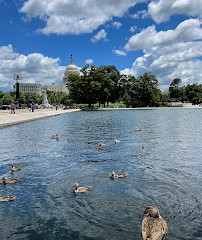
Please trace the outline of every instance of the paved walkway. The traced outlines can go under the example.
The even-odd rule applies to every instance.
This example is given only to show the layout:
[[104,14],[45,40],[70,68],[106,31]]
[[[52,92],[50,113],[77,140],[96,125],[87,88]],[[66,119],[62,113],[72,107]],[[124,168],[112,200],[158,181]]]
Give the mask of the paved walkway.
[[35,120],[48,117],[54,116],[71,112],[80,111],[80,109],[70,109],[66,110],[58,109],[59,110],[51,109],[35,109],[34,112],[30,112],[26,109],[16,109],[15,114],[11,114],[10,112],[12,111],[8,110],[0,110],[0,128],[3,127],[5,127],[17,124]]

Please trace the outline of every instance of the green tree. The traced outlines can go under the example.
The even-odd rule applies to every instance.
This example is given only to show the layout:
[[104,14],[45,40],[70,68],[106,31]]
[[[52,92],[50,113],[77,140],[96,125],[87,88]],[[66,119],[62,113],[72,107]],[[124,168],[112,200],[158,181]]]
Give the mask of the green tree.
[[98,68],[102,71],[102,73],[108,76],[112,81],[110,84],[109,89],[110,87],[110,94],[108,94],[108,101],[112,102],[114,103],[120,99],[122,91],[120,90],[122,90],[120,86],[120,80],[121,76],[120,73],[114,65],[110,65],[106,66],[102,65]]
[[3,96],[0,100],[0,104],[5,105],[10,105],[13,100],[14,102],[14,98],[9,94],[11,93],[3,93]]
[[186,98],[186,100],[194,104],[201,104],[202,102],[202,84],[197,85],[195,82],[194,84],[190,84],[186,85],[186,87],[184,89],[184,94]]
[[158,88],[158,81],[155,77],[155,76],[150,73],[143,73],[145,74],[139,77],[138,78],[138,79],[140,83],[140,93],[139,91],[140,97],[140,102],[142,102],[144,106],[159,106],[160,102],[160,91]]
[[80,103],[87,104],[90,106],[95,103],[99,102],[99,104],[105,104],[108,100],[114,85],[113,81],[111,79],[107,73],[105,73],[104,68],[98,68],[93,65],[92,64],[90,69],[88,69],[88,65],[87,65],[80,71],[84,74],[81,76],[71,75],[69,78],[69,82],[67,86],[69,88],[70,94],[70,98],[76,103]]
[[161,105],[165,105],[169,100],[170,98],[168,93],[164,93],[160,92],[160,99]]
[[173,99],[177,101],[182,100],[183,100],[183,90],[181,86],[182,82],[182,80],[178,78],[177,78],[173,79],[173,80],[170,85],[169,88],[170,99]]

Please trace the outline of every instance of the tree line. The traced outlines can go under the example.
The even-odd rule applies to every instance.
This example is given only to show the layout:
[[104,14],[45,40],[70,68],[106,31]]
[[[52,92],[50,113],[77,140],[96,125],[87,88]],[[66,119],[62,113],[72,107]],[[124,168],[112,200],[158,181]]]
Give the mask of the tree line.
[[202,100],[202,84],[189,84],[185,86],[181,86],[182,82],[181,79],[176,78],[171,82],[168,93],[162,92],[158,87],[159,82],[154,75],[149,72],[144,73],[143,75],[138,77],[121,75],[114,65],[96,67],[92,64],[90,70],[88,65],[81,69],[82,76],[70,75],[68,86],[70,93],[69,97],[76,103],[92,105],[96,103],[103,104],[103,106],[108,105],[109,101],[113,103],[122,101],[127,107],[131,106],[132,107],[159,106],[164,104],[169,101],[186,101],[196,104],[201,104]]
[[[57,105],[61,104],[65,105],[84,104],[91,106],[98,103],[99,106],[106,106],[109,102],[114,103],[121,102],[127,106],[134,107],[157,106],[164,105],[170,101],[175,101],[190,102],[194,104],[202,104],[202,84],[197,84],[195,83],[182,86],[182,81],[178,78],[173,79],[169,88],[169,92],[166,93],[161,91],[158,86],[159,82],[154,75],[149,72],[147,72],[138,77],[121,75],[114,65],[96,67],[93,64],[89,69],[89,65],[87,65],[81,69],[81,76],[74,75],[70,75],[68,84],[69,94],[59,92],[47,91],[47,96],[48,100],[51,105]],[[33,92],[20,92],[19,102],[22,104],[26,104],[31,102],[41,104],[42,102],[42,96]],[[6,93],[0,92],[0,105],[8,105],[15,100],[15,92]]]

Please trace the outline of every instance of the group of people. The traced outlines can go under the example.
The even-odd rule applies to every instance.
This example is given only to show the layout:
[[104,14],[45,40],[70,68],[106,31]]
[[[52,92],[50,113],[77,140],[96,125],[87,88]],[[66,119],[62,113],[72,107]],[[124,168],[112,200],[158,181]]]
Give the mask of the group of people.
[[[14,102],[13,102],[10,104],[11,114],[15,114],[15,112],[16,106]],[[33,102],[32,104],[28,104],[27,107],[28,110],[34,112],[35,108],[35,104]]]

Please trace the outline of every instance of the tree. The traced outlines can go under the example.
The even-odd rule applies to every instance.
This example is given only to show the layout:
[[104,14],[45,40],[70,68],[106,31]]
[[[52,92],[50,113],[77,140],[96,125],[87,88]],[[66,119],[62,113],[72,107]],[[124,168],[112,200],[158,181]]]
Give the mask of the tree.
[[14,98],[8,93],[3,93],[3,96],[0,100],[0,104],[5,105],[10,105],[13,100],[14,102]]
[[88,65],[87,65],[80,71],[84,74],[82,76],[70,75],[69,80],[69,82],[67,86],[69,89],[70,93],[70,97],[76,103],[80,103],[87,104],[90,106],[95,103],[99,102],[99,104],[103,103],[104,104],[108,101],[111,91],[113,88],[113,82],[109,76],[103,69],[104,68],[98,68],[93,65],[92,64],[90,70],[88,70]]
[[140,83],[140,103],[141,101],[144,105],[145,106],[159,106],[160,102],[160,91],[158,88],[158,81],[155,77],[155,76],[150,73],[143,73],[145,74],[139,77],[138,78],[138,79]]
[[194,104],[201,104],[202,102],[202,84],[197,85],[195,82],[194,84],[190,84],[186,85],[186,87],[184,89],[184,93],[187,101],[188,101]]
[[182,100],[183,96],[183,90],[180,85],[182,84],[182,80],[178,78],[175,78],[171,83],[169,89],[170,99],[173,99],[179,101],[177,100]]
[[103,73],[109,77],[112,81],[113,82],[113,86],[114,87],[110,86],[110,93],[108,97],[108,101],[112,102],[114,103],[120,99],[121,95],[121,88],[119,82],[121,77],[120,73],[114,65],[109,65],[107,66],[101,65],[99,68],[102,72]]

